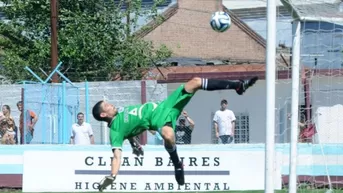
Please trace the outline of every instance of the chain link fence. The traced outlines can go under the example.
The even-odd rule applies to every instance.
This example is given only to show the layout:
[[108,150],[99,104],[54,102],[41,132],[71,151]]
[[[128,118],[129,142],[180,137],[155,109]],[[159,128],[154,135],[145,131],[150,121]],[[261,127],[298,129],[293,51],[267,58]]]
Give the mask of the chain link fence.
[[71,126],[76,120],[77,113],[79,112],[79,104],[80,99],[79,88],[69,84],[25,84],[24,87],[23,107],[21,119],[20,128],[23,130],[21,138],[21,143],[26,144],[64,144],[69,143],[70,140]]

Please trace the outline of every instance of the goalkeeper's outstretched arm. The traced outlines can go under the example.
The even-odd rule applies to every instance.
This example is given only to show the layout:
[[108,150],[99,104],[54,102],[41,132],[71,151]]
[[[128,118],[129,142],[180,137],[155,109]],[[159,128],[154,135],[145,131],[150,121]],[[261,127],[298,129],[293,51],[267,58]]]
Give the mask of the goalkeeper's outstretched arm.
[[113,149],[113,157],[111,169],[111,175],[107,176],[104,177],[99,184],[99,186],[98,188],[101,193],[104,190],[114,182],[119,171],[121,160],[121,149],[115,148],[117,149]]
[[115,149],[113,149],[113,158],[112,162],[111,171],[112,176],[116,176],[118,173],[120,167],[121,159],[122,150],[117,148]]

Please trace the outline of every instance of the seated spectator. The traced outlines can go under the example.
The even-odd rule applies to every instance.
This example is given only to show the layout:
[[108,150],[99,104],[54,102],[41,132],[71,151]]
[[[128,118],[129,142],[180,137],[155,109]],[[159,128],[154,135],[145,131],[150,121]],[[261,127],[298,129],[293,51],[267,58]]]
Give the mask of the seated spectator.
[[312,141],[312,137],[317,133],[316,128],[314,124],[309,124],[308,126],[303,129],[300,133],[299,138],[299,142],[306,143],[311,143]]
[[7,120],[6,120],[10,131],[13,132],[16,143],[18,142],[17,137],[17,127],[15,126],[15,122],[13,117],[11,115],[11,110],[9,106],[7,105],[3,105],[2,110],[2,112],[4,116]]
[[297,140],[301,143],[311,143],[312,141],[312,137],[317,133],[315,125],[310,122],[311,121],[306,121],[306,119],[305,115],[301,115],[300,118],[300,122],[298,124],[300,129],[299,134],[299,140]]
[[[315,125],[310,123],[307,123],[305,115],[301,114],[300,115],[300,119],[298,123],[299,131],[299,135],[298,142],[301,143],[306,143],[312,142],[312,137],[317,133]],[[291,120],[291,114],[288,114],[288,119]]]
[[1,144],[15,144],[15,134],[13,130],[13,129],[10,128],[10,120],[5,118],[1,120],[0,125],[0,132]]
[[12,134],[11,136],[11,134],[7,132],[4,136],[2,136],[1,140],[1,144],[6,145],[11,145],[15,144],[15,140],[14,139]]

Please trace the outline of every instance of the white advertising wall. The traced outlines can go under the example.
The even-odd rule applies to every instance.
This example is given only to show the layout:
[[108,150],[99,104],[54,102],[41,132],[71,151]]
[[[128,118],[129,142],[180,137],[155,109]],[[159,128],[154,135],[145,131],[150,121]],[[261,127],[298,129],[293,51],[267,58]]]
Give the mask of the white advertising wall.
[[[264,151],[187,151],[180,151],[179,154],[184,164],[186,185],[181,186],[177,185],[174,175],[174,168],[166,152],[145,152],[144,157],[136,157],[128,151],[123,153],[122,163],[119,174],[113,185],[104,191],[137,192],[144,192],[205,191],[240,190],[264,190],[264,165],[265,155]],[[111,151],[72,151],[24,151],[23,178],[23,192],[92,192],[97,191],[98,184],[104,176],[109,175],[112,155]],[[275,157],[280,158],[275,165],[275,189],[281,189],[281,155]]]

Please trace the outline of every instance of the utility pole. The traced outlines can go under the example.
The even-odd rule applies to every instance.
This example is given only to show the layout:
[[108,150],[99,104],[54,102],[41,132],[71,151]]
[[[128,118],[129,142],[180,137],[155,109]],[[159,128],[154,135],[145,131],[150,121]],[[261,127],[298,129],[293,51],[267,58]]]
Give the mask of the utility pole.
[[[52,72],[56,67],[58,62],[58,52],[57,33],[57,20],[58,16],[57,5],[57,0],[52,0],[50,1],[51,15],[51,68]],[[58,81],[58,76],[56,72],[52,77],[52,81],[53,83],[57,83]]]

